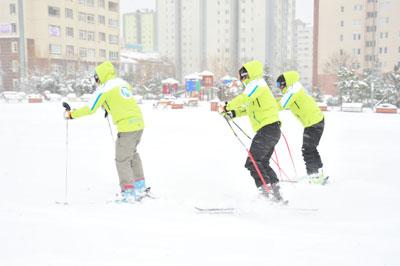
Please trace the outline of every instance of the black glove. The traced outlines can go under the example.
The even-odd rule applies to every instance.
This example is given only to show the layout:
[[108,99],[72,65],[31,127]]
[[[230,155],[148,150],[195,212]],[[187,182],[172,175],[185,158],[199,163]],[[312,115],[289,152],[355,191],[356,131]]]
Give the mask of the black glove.
[[108,113],[107,110],[104,109],[105,112],[104,117],[107,118],[108,117]]
[[236,117],[236,114],[234,110],[230,110],[232,111],[228,111],[224,112],[224,115],[230,119],[232,119]]

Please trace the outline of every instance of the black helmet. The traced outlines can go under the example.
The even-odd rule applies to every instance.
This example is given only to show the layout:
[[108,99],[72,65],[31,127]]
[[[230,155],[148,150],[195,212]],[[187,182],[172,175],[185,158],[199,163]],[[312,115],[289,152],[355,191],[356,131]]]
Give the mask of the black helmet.
[[239,71],[240,82],[241,81],[242,81],[250,77],[249,76],[249,75],[245,67],[243,66],[242,66]]
[[276,84],[279,89],[283,90],[286,86],[286,81],[283,74],[281,75],[277,78]]

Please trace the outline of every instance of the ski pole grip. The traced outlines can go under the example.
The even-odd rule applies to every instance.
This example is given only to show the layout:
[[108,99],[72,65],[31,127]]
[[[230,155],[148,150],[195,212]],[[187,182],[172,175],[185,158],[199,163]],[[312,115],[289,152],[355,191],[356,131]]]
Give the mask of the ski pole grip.
[[66,102],[63,102],[62,105],[65,109],[66,111],[70,111],[71,109],[70,105]]

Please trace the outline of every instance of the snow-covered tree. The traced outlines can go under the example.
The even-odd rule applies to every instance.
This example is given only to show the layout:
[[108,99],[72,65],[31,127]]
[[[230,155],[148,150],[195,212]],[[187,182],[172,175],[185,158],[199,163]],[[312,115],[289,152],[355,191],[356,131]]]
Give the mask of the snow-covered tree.
[[360,102],[365,103],[366,100],[370,98],[370,87],[368,83],[363,80],[360,80],[353,70],[350,70],[343,66],[339,70],[337,76],[338,81],[337,83],[337,87],[340,93],[342,103],[343,102]]

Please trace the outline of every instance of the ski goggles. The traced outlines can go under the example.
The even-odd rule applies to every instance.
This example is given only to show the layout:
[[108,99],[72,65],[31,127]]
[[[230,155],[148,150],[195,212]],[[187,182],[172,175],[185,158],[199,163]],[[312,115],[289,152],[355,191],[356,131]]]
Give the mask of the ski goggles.
[[277,81],[276,80],[276,84],[277,88],[281,89],[281,90],[285,88],[286,87],[286,83],[285,82]]

